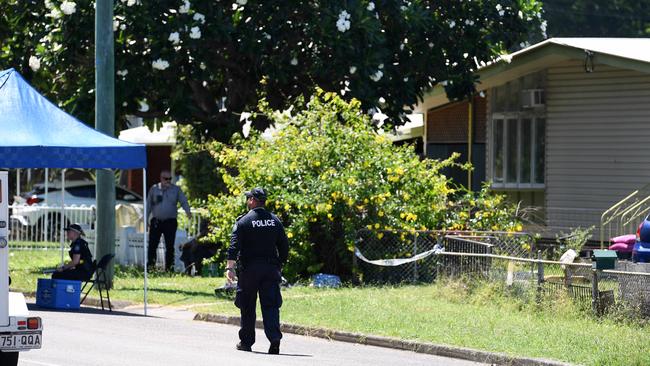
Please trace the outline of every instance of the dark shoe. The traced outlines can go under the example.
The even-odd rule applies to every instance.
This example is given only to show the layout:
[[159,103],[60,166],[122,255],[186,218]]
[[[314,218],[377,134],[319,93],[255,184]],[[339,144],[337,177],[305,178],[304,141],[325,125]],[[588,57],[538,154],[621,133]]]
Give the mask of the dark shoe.
[[252,350],[251,346],[243,344],[240,342],[236,345],[236,349],[240,351],[251,352],[252,352]]
[[280,353],[280,341],[272,341],[270,347],[268,351],[268,354],[274,354],[276,355]]

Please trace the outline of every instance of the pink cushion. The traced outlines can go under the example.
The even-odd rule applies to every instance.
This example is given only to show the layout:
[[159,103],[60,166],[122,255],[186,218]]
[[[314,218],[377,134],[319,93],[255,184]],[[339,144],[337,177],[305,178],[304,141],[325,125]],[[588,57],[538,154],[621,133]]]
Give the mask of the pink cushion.
[[617,243],[612,245],[607,249],[611,250],[623,252],[632,252],[633,250],[634,244]]
[[612,238],[609,240],[613,243],[619,243],[634,244],[636,241],[636,235],[634,234],[630,234],[628,235],[624,235]]

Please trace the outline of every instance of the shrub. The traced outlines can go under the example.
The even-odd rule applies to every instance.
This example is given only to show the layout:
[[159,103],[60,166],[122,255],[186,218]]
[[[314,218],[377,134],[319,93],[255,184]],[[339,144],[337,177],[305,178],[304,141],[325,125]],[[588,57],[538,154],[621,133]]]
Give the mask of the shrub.
[[410,146],[396,147],[385,134],[375,132],[368,117],[361,111],[359,101],[345,102],[335,94],[320,92],[309,101],[304,111],[292,116],[288,113],[271,112],[262,104],[261,111],[274,121],[277,129],[273,134],[262,135],[253,133],[247,140],[236,134],[229,147],[214,143],[208,148],[221,165],[220,171],[228,193],[211,196],[208,201],[211,221],[216,228],[212,237],[226,246],[235,217],[245,212],[243,191],[259,185],[269,191],[267,206],[283,220],[290,240],[290,258],[284,275],[291,279],[319,272],[335,273],[347,278],[352,274],[352,256],[356,231],[365,228],[373,230],[380,239],[385,234],[381,231],[447,229],[521,230],[521,225],[513,219],[515,209],[504,201],[504,197],[490,194],[486,188],[477,194],[465,192],[453,186],[448,178],[440,173],[441,169],[457,164],[455,155],[446,160],[421,160]]
[[214,195],[224,191],[224,186],[219,173],[217,161],[211,156],[211,151],[206,148],[209,146],[215,147],[219,145],[211,145],[203,138],[199,134],[192,126],[179,126],[176,134],[177,142],[174,148],[172,158],[178,162],[178,167],[182,172],[183,179],[179,180],[179,184],[190,200],[197,201],[201,201],[210,195]]

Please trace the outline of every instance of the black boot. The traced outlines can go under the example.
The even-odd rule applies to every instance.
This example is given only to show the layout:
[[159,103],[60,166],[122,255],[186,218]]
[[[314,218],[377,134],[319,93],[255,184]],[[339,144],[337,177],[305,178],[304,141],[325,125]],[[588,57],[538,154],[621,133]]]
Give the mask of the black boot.
[[280,353],[280,341],[272,341],[270,347],[268,351],[269,354],[274,354],[276,355]]
[[236,349],[240,351],[251,352],[252,350],[251,346],[243,344],[244,343],[240,342],[236,345]]

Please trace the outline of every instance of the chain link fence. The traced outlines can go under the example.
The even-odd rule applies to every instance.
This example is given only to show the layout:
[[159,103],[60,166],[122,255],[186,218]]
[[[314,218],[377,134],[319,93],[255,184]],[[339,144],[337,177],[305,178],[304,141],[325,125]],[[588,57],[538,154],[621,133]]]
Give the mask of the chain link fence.
[[364,230],[359,232],[355,258],[355,269],[360,281],[366,284],[430,283],[436,280],[457,279],[498,283],[525,293],[532,294],[538,298],[556,298],[566,295],[582,307],[591,308],[599,315],[614,306],[624,307],[642,316],[650,316],[650,271],[642,265],[637,265],[632,272],[631,266],[621,262],[617,270],[594,270],[591,262],[565,263],[541,259],[541,253],[535,258],[531,258],[535,247],[532,235],[494,232],[458,232],[454,233],[433,231],[421,232],[375,232]]

